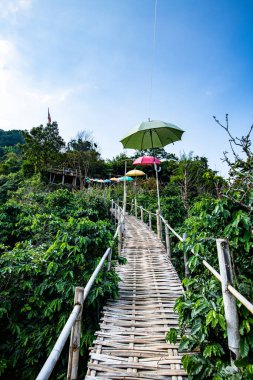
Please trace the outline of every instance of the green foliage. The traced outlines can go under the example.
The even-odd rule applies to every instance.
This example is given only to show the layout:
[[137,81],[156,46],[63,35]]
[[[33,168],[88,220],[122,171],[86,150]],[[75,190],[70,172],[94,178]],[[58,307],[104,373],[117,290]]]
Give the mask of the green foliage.
[[[200,353],[196,356],[184,360],[184,365],[189,375],[196,379],[203,379],[213,376],[224,378],[230,378],[235,375],[228,369],[230,361],[226,335],[226,324],[224,316],[223,303],[221,296],[221,285],[202,264],[203,258],[218,270],[218,263],[215,239],[219,237],[228,239],[235,273],[235,287],[251,302],[253,298],[252,265],[252,237],[251,233],[252,217],[244,210],[227,198],[217,199],[206,197],[200,201],[196,202],[190,211],[190,216],[185,221],[182,230],[187,233],[187,241],[178,244],[177,249],[178,261],[174,261],[183,276],[182,267],[177,265],[182,257],[182,251],[186,252],[189,258],[188,263],[192,278],[183,280],[186,290],[183,296],[177,300],[175,310],[179,313],[180,333],[182,337],[180,348],[186,350],[200,349]],[[245,374],[243,378],[248,378],[253,355],[252,339],[253,335],[253,320],[249,313],[243,306],[239,305],[241,343],[240,348],[242,358],[247,358],[245,365],[241,364]],[[186,329],[190,329],[190,334],[185,334]],[[200,369],[198,373],[198,365]]]
[[[88,195],[81,192],[72,193],[62,189],[49,193],[43,191],[38,188],[36,192],[28,191],[28,183],[16,191],[12,191],[10,200],[0,206],[0,273],[2,279],[0,289],[1,340],[0,347],[0,374],[5,378],[31,379],[35,378],[52,348],[73,307],[74,286],[85,286],[105,251],[112,243],[113,230],[108,218],[108,205],[104,199]],[[88,347],[92,341],[94,332],[97,327],[100,309],[108,297],[117,297],[117,289],[118,277],[114,271],[107,272],[106,265],[99,274],[84,306],[83,321],[83,332],[81,342],[81,372],[84,365]],[[57,378],[61,378],[66,370],[67,352],[64,352],[57,368]],[[39,184],[34,180],[33,184],[34,188]]]
[[51,124],[47,124],[45,127],[42,125],[33,128],[29,131],[22,131],[22,133],[25,143],[22,148],[25,158],[29,161],[33,163],[36,172],[40,172],[44,169],[51,165],[56,164],[59,159],[61,150],[65,145],[64,141],[59,134],[58,125],[55,121]]
[[22,161],[21,160],[21,156],[13,152],[10,152],[5,154],[4,161],[3,160],[1,164],[0,162],[0,174],[4,174],[7,175],[11,173],[17,172],[20,170]]
[[76,138],[70,141],[67,146],[67,151],[63,157],[64,165],[70,168],[79,168],[83,174],[84,178],[95,176],[93,177],[107,176],[107,169],[105,164],[103,160],[101,159],[97,144],[94,142],[91,132],[83,131],[78,133]]
[[25,143],[24,142],[24,140],[22,136],[21,131],[17,130],[13,130],[5,131],[1,129],[0,130],[0,147],[9,147],[14,146],[20,143],[21,144]]

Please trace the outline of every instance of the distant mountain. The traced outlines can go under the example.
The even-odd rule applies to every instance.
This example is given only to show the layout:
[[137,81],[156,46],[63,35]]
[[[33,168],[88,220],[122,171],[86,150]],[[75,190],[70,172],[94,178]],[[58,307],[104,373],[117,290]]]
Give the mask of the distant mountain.
[[7,147],[14,146],[19,143],[24,143],[24,140],[20,130],[13,130],[5,131],[1,129],[0,130],[0,147]]

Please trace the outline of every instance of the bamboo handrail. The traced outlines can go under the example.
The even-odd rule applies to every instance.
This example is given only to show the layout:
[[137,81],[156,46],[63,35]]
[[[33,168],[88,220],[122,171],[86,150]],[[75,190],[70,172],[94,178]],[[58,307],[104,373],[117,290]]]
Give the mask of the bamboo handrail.
[[[51,374],[60,356],[66,342],[70,334],[72,328],[77,318],[82,307],[80,304],[76,304],[73,309],[69,317],[58,338],[51,352],[38,375],[35,380],[47,380]],[[93,284],[105,261],[108,256],[111,252],[112,248],[111,247],[106,250],[99,263],[91,276],[83,291],[84,292],[83,297],[83,302],[85,301]],[[121,228],[122,216],[124,217],[123,213],[122,208],[118,206],[120,211],[121,217],[121,221],[117,228],[113,238],[114,241],[118,235],[121,234]],[[116,205],[115,201],[112,203]]]
[[[236,299],[240,302],[253,314],[253,304],[252,304],[240,293],[231,285],[228,285],[228,290],[229,290],[231,294],[233,294]],[[221,276],[206,260],[202,260],[202,264],[221,282]],[[165,220],[161,214],[160,218],[164,224],[182,243],[184,241],[183,237],[180,236]],[[194,254],[193,250],[190,251]],[[142,209],[144,210],[149,212],[148,210]],[[142,206],[138,206],[136,207],[140,207]]]
[[160,215],[160,217],[163,222],[170,230],[182,243],[184,240],[168,223],[167,224],[164,218]]
[[64,327],[53,348],[50,354],[41,370],[36,379],[37,380],[43,380],[48,379],[52,372],[59,358],[65,344],[69,336],[70,332],[79,313],[81,308],[81,305],[75,305]]

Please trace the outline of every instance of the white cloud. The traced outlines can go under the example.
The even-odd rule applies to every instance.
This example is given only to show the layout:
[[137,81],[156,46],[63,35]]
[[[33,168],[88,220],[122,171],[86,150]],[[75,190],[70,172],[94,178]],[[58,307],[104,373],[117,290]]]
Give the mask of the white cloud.
[[[79,84],[70,86],[70,87],[63,85],[57,88],[55,84],[45,83],[47,84],[32,80],[27,69],[27,63],[19,53],[13,43],[8,40],[0,40],[0,105],[0,129],[29,129],[34,126],[47,122],[47,107],[53,107],[53,120],[58,119],[57,115],[63,116],[68,109],[72,107],[75,102],[75,97],[84,91],[89,90],[89,86]],[[86,107],[84,103],[83,107],[84,111]]]
[[25,11],[29,9],[32,3],[32,0],[1,0],[0,5],[0,18],[8,18],[14,16],[15,16],[20,12]]

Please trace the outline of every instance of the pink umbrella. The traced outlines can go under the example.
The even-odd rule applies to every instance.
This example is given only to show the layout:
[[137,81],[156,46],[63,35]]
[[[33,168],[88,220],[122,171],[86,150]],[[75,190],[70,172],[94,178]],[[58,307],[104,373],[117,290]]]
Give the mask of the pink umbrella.
[[137,158],[133,163],[133,165],[143,165],[141,166],[148,165],[154,165],[154,167],[156,175],[157,196],[158,200],[158,208],[160,214],[160,203],[159,186],[158,177],[158,173],[161,169],[162,168],[157,169],[157,165],[161,163],[161,162],[158,158],[151,156],[144,156]]
[[149,165],[160,164],[161,162],[158,158],[151,156],[141,156],[143,157],[138,157],[133,163],[133,165],[144,165],[142,166]]

